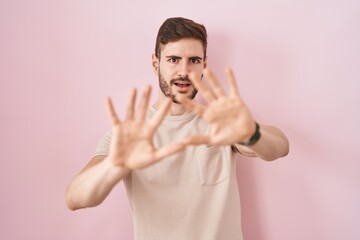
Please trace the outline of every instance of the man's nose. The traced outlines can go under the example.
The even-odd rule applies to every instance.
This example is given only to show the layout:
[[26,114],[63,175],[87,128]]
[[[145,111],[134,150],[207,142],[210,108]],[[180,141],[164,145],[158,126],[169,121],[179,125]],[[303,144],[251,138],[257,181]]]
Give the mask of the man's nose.
[[181,76],[188,76],[190,71],[190,67],[188,63],[186,62],[182,62],[184,63],[180,64],[178,71],[178,75]]

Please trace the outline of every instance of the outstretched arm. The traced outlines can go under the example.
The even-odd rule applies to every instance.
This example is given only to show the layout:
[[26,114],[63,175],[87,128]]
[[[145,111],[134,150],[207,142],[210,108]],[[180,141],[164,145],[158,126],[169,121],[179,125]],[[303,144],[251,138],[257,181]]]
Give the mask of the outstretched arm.
[[106,156],[97,156],[92,159],[78,175],[72,180],[67,189],[66,194],[66,201],[67,205],[70,210],[75,210],[83,208],[92,207],[99,205],[108,195],[116,184],[128,174],[130,170],[124,167],[117,167],[112,164],[110,159]]
[[161,105],[158,112],[150,122],[146,122],[146,116],[151,90],[149,86],[143,94],[137,113],[135,109],[136,90],[132,91],[127,109],[127,116],[123,122],[119,119],[114,109],[111,99],[107,99],[107,108],[110,119],[112,123],[112,135],[109,152],[109,156],[100,156],[93,158],[85,168],[72,181],[67,188],[66,197],[66,201],[69,209],[74,210],[98,205],[105,199],[115,185],[128,174],[133,169],[144,168],[153,164],[170,155],[185,149],[185,143],[179,143],[162,147],[158,149],[153,145],[153,137],[159,125],[160,125],[169,109],[171,103],[170,99]]
[[238,151],[240,153],[246,156],[253,157],[259,157],[265,160],[271,161],[287,155],[289,151],[289,143],[287,138],[281,130],[273,126],[259,124],[260,128],[259,126],[261,136],[255,144],[251,146],[244,146],[243,144],[235,143],[234,145]]
[[250,111],[240,96],[235,77],[231,69],[227,69],[226,73],[229,83],[229,94],[226,94],[214,75],[209,69],[205,69],[204,72],[205,79],[208,79],[209,87],[199,79],[194,78],[194,76],[189,76],[193,83],[208,103],[207,107],[184,97],[179,97],[177,100],[190,110],[194,111],[197,113],[209,123],[210,131],[208,135],[196,136],[189,137],[185,142],[189,144],[228,145],[233,145],[237,148],[239,152],[247,156],[256,156],[266,160],[273,160],[287,155],[289,148],[289,144],[285,135],[276,127],[259,124],[260,137],[256,143],[250,146],[245,146],[241,143],[247,143],[256,131],[256,123],[252,116]]

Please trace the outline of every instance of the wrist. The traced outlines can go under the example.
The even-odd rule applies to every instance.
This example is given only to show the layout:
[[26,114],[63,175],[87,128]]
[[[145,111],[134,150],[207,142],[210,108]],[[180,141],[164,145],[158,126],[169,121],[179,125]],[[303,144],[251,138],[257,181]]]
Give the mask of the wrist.
[[250,138],[250,139],[244,142],[238,144],[245,146],[251,146],[257,143],[261,136],[259,123],[255,122],[256,127],[255,131],[251,137]]
[[105,163],[107,166],[107,167],[111,174],[116,175],[122,175],[127,173],[131,170],[124,165],[120,165],[115,163],[115,162],[112,158],[108,156],[106,159]]

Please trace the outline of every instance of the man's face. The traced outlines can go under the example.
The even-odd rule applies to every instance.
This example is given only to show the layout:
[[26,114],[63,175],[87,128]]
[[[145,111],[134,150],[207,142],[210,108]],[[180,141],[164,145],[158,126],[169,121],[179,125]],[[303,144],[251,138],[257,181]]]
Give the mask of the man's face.
[[160,89],[165,96],[170,97],[175,101],[175,96],[182,95],[191,99],[193,99],[197,93],[197,91],[194,87],[189,76],[191,73],[191,77],[199,79],[201,78],[202,72],[206,65],[204,57],[204,53],[202,45],[199,40],[191,39],[182,39],[175,42],[171,42],[161,47],[160,60],[153,55],[153,65],[158,68],[156,72],[159,78]]

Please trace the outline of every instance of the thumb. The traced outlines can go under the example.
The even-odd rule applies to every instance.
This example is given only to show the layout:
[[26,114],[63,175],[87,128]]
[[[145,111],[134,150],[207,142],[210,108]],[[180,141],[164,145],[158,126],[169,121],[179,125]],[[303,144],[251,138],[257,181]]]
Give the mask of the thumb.
[[211,140],[209,136],[201,135],[195,135],[184,139],[183,142],[187,145],[194,145],[209,144]]

